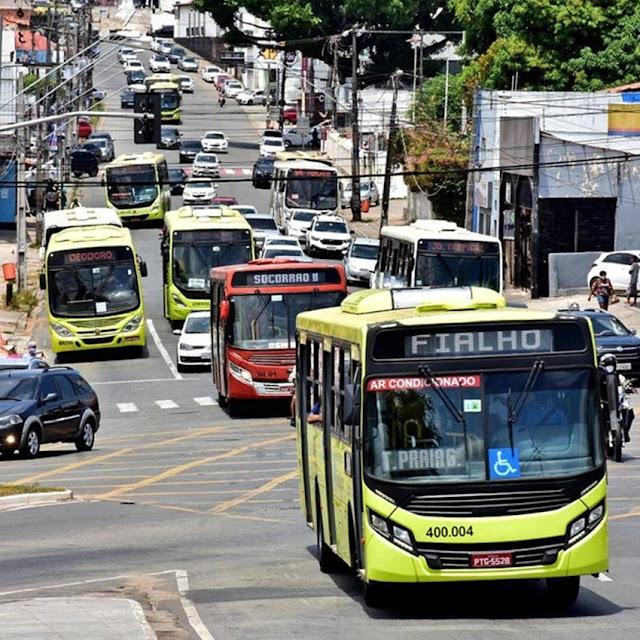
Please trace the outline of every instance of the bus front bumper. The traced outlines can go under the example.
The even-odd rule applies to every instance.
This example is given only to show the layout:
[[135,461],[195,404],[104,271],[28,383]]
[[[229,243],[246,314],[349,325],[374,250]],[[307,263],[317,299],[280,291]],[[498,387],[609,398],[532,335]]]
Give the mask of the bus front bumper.
[[124,220],[133,222],[137,221],[156,220],[164,220],[164,210],[160,199],[151,206],[135,209],[116,209],[121,219]]
[[54,353],[72,352],[91,349],[102,349],[136,347],[144,347],[146,344],[146,328],[143,320],[139,327],[132,331],[127,331],[119,330],[100,333],[95,332],[78,334],[73,333],[69,336],[61,336],[50,326],[49,331],[51,346]]
[[288,399],[292,397],[294,389],[293,383],[281,381],[258,381],[251,379],[248,371],[239,367],[228,369],[228,382],[229,398],[234,399],[244,399],[248,400],[263,399]]
[[178,292],[172,287],[169,293],[171,299],[168,306],[167,313],[167,319],[174,321],[184,321],[192,311],[208,311],[210,308],[210,302],[209,298],[203,299],[188,298]]

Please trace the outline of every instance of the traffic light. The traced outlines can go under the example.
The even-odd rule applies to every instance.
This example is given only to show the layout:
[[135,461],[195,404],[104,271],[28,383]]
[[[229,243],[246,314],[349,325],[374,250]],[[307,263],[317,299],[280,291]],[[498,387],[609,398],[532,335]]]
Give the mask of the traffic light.
[[138,144],[153,143],[160,143],[161,123],[161,95],[156,93],[134,93],[134,113],[153,114],[153,119],[145,118],[134,118],[134,143]]

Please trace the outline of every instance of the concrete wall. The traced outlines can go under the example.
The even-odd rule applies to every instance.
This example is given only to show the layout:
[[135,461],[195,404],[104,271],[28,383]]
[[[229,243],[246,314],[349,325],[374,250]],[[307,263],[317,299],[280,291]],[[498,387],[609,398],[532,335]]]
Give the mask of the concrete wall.
[[588,291],[587,276],[591,266],[601,252],[583,252],[579,253],[549,253],[549,297],[554,297],[584,292]]
[[419,192],[415,192],[409,191],[407,195],[407,205],[406,209],[407,213],[407,221],[410,223],[419,220],[435,218],[430,200],[426,194]]

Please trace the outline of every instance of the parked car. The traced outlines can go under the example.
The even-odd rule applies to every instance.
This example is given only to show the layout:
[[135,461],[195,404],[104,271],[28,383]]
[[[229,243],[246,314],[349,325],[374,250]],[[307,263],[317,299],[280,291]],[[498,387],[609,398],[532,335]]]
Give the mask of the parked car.
[[198,62],[194,57],[190,56],[184,56],[179,59],[177,64],[178,68],[184,71],[191,72],[197,72],[198,68]]
[[190,139],[183,139],[180,144],[179,151],[179,162],[182,163],[193,162],[196,155],[203,150],[200,140]]
[[228,153],[228,141],[223,131],[212,131],[206,131],[201,140],[202,147],[204,151],[210,152],[214,151],[224,153]]
[[184,75],[180,75],[178,78],[178,82],[183,93],[194,93],[194,84],[193,80],[190,76]]
[[244,205],[236,204],[233,208],[244,216],[248,215],[257,214],[258,212],[255,206],[248,205]]
[[317,214],[313,220],[311,226],[306,235],[306,248],[309,255],[321,252],[346,253],[351,241],[351,235],[346,221],[340,216]]
[[289,245],[282,245],[274,243],[263,248],[260,257],[262,259],[285,258],[295,258],[303,260],[307,258],[301,248]]
[[217,186],[211,179],[191,178],[184,184],[183,197],[183,205],[210,204],[217,193]]
[[267,137],[262,140],[259,148],[259,152],[260,156],[265,157],[274,157],[277,153],[285,151],[285,149],[282,138],[272,137]]
[[93,130],[91,124],[86,120],[79,120],[78,125],[78,130],[77,132],[78,138],[88,138],[91,134]]
[[174,330],[174,334],[178,335],[179,339],[177,345],[177,365],[178,371],[184,371],[185,368],[191,366],[210,366],[211,362],[211,347],[209,311],[196,311],[190,313],[187,317],[181,330],[179,329]]
[[293,147],[319,148],[321,137],[319,127],[311,128],[308,132],[302,133],[297,128],[293,127],[285,131],[283,135],[283,143],[286,149]]
[[368,285],[372,274],[375,270],[380,244],[380,240],[373,238],[355,238],[351,243],[344,258],[344,264],[346,276],[349,282],[364,282]]
[[126,73],[126,79],[127,85],[133,85],[144,84],[144,81],[147,77],[145,72],[141,70],[134,70]]
[[286,222],[283,231],[289,236],[291,236],[299,240],[301,244],[306,244],[306,236],[307,232],[311,227],[313,221],[317,214],[311,211],[295,211]]
[[[377,186],[374,180],[370,179],[360,179],[360,195],[361,201],[369,199],[371,206],[378,206],[380,203],[380,194]],[[341,208],[349,208],[351,204],[353,186],[351,181],[344,183],[340,183],[340,200]]]
[[197,153],[193,161],[192,177],[219,177],[219,162],[217,157],[214,153],[210,153],[202,151],[202,152]]
[[245,216],[246,219],[252,227],[253,231],[254,242],[257,250],[261,250],[267,237],[282,237],[273,217],[267,214],[251,214]]
[[273,176],[275,159],[273,158],[260,157],[253,165],[252,182],[253,187],[256,188],[269,189],[271,185],[271,180]]
[[244,90],[244,88],[241,82],[234,79],[230,79],[225,82],[224,88],[224,92],[227,98],[234,98]]
[[125,89],[120,93],[121,109],[133,109],[134,105],[134,92],[129,89]]
[[629,271],[634,257],[640,258],[640,250],[624,250],[601,253],[592,265],[587,277],[587,285],[591,288],[600,271],[606,271],[608,277],[611,281],[613,287],[617,290],[625,291],[629,284]]
[[177,64],[182,57],[186,55],[186,53],[184,49],[180,47],[175,46],[171,48],[167,56],[169,60],[172,64]]
[[113,144],[111,140],[103,137],[94,138],[93,135],[89,138],[89,142],[82,147],[92,152],[91,147],[97,147],[100,155],[99,161],[106,162],[111,162],[115,157],[115,153]]
[[170,64],[168,57],[162,54],[157,54],[149,59],[149,67],[151,71],[155,73],[164,72],[170,72],[171,69]]
[[0,371],[0,431],[1,453],[6,456],[18,451],[25,457],[34,458],[39,454],[41,444],[56,442],[74,443],[78,451],[88,451],[93,448],[97,431],[100,425],[100,409],[97,395],[87,381],[75,370],[69,367],[45,367],[37,369],[8,370]]
[[283,109],[283,119],[288,122],[295,125],[297,122],[297,105],[285,105]]
[[187,172],[182,167],[169,167],[168,169],[170,190],[171,195],[181,195],[184,190],[184,186],[188,178]]
[[203,80],[210,83],[214,82],[216,74],[223,72],[221,68],[215,65],[207,65],[200,70],[200,74]]
[[242,105],[251,105],[255,104],[260,105],[266,105],[267,101],[267,94],[265,90],[259,89],[257,90],[247,90],[243,91],[235,96],[237,102]]
[[76,149],[70,152],[71,162],[71,172],[76,178],[80,178],[82,175],[87,174],[91,177],[97,176],[99,171],[98,159],[97,159],[95,154],[89,151],[80,149]]
[[170,126],[161,126],[160,142],[157,144],[157,148],[172,149],[179,149],[182,135],[178,128]]
[[617,362],[617,370],[625,376],[636,378],[640,377],[640,338],[636,334],[636,330],[628,328],[623,322],[613,315],[600,309],[587,309],[583,310],[575,309],[578,305],[574,303],[568,310],[564,309],[560,312],[589,318],[592,324],[598,356],[608,353],[615,355]]

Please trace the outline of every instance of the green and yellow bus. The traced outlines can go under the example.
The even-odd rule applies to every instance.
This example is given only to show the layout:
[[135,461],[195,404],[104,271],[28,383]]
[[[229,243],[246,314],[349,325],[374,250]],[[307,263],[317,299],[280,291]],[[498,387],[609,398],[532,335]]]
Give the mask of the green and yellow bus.
[[185,206],[166,214],[161,246],[163,261],[163,301],[164,315],[172,324],[183,321],[191,311],[209,309],[210,272],[213,267],[246,263],[254,258],[254,244],[251,226],[239,212],[226,206],[215,208]]
[[385,606],[388,584],[546,578],[549,596],[556,605],[569,605],[578,595],[580,576],[607,571],[608,561],[605,454],[601,426],[606,408],[591,327],[586,318],[505,306],[505,299],[495,290],[463,287],[447,289],[364,290],[345,299],[340,307],[303,313],[297,317],[296,423],[301,502],[308,525],[316,531],[320,569],[330,571],[338,557],[355,570],[365,584],[365,601],[371,606]]
[[160,77],[155,75],[145,79],[144,85],[148,93],[159,93],[161,96],[161,111],[162,123],[168,123],[181,124],[182,109],[181,107],[182,93],[179,81],[175,80],[176,76],[171,77]]
[[166,212],[170,207],[170,185],[166,160],[163,154],[148,152],[143,153],[120,155],[104,169],[104,183],[106,187],[106,197],[108,206],[115,208],[123,220],[133,221],[156,220],[163,220]]
[[52,235],[47,246],[43,271],[40,277],[40,287],[46,290],[46,306],[52,350],[57,354],[72,351],[126,347],[138,347],[142,352],[146,343],[145,318],[141,278],[147,274],[146,264],[137,255],[129,229],[114,225],[96,225],[64,229]]

